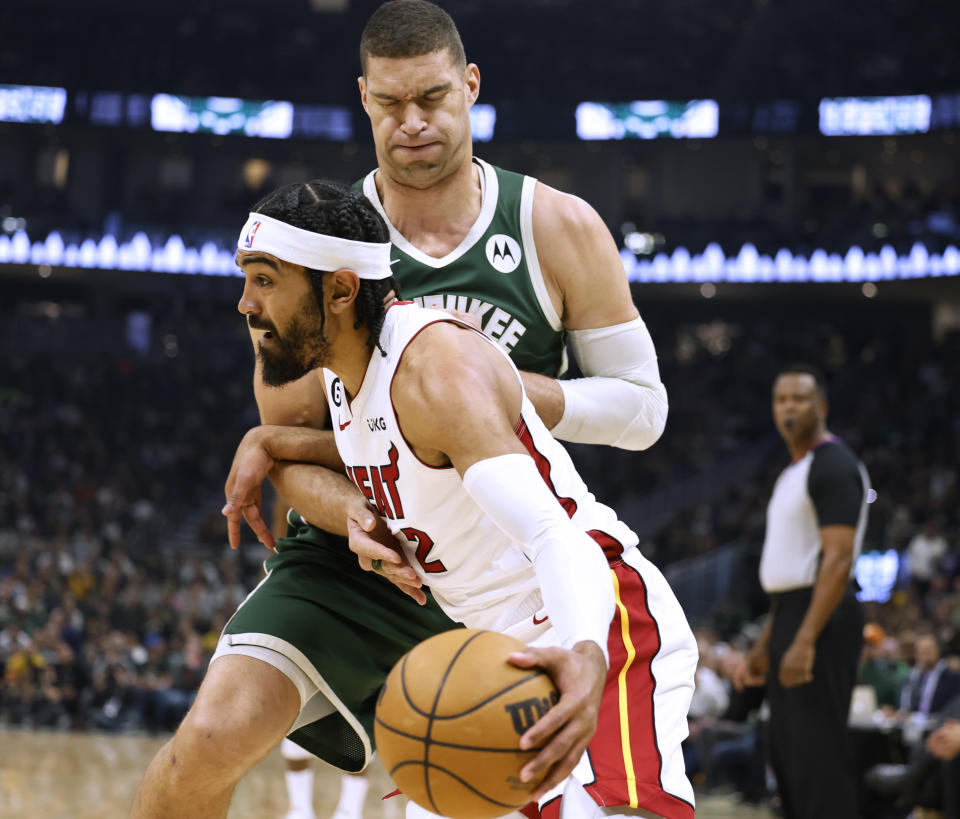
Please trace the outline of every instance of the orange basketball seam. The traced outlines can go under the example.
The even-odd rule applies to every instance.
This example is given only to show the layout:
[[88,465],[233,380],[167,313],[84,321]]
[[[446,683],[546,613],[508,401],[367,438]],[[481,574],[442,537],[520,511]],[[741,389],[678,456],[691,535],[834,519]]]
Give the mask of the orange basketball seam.
[[[537,784],[519,782],[519,765],[542,752],[547,745],[520,750],[512,735],[539,718],[557,700],[556,686],[543,668],[522,669],[509,663],[506,652],[520,650],[520,642],[496,632],[469,629],[463,636],[424,641],[434,647],[413,648],[393,666],[392,683],[383,685],[373,719],[379,742],[392,758],[387,770],[402,790],[432,812],[442,813],[457,805],[480,816],[492,816],[520,808],[529,801],[529,791]],[[480,741],[496,743],[488,747],[474,744]],[[491,684],[502,687],[491,693]],[[473,644],[481,634],[485,639]]]
[[[432,739],[431,744],[447,748],[475,751],[487,751],[497,753],[517,753],[517,747],[499,748],[467,745]],[[424,738],[416,734],[410,733],[394,727],[382,721],[379,717],[375,717],[375,722],[386,730],[390,731],[399,736],[416,741],[423,742]],[[538,752],[547,746],[536,746],[528,749],[524,749],[525,752]]]
[[434,719],[440,721],[460,718],[488,704],[500,696],[526,683],[541,677],[548,676],[545,672],[541,671],[530,675],[507,686],[501,689],[486,699],[459,713],[443,715],[434,715]]
[[[436,691],[434,702],[430,713],[427,717],[427,723],[425,735],[423,739],[424,745],[424,777],[427,796],[435,812],[439,814],[441,812],[434,799],[428,772],[430,766],[429,757],[434,716],[444,687],[449,677],[450,672],[457,661],[471,643],[485,633],[481,631],[462,644],[451,659],[444,672]],[[403,673],[400,677],[403,681]],[[405,680],[404,682],[404,694],[405,690]]]
[[[408,760],[395,766],[394,771],[404,766],[424,764],[426,777],[426,769],[434,769],[448,775],[466,788],[487,801],[499,806],[510,808],[514,808],[527,804],[529,798],[525,796],[521,802],[513,803],[507,803],[499,801],[488,796],[477,789],[464,779],[453,772],[436,764],[428,763],[421,763],[415,760]],[[436,805],[431,799],[436,809]]]
[[[429,719],[433,713],[420,709],[412,699],[407,690],[405,670],[406,672],[406,663],[410,653],[406,654],[398,662],[400,665],[400,675],[401,690],[407,703],[413,712]],[[471,642],[481,635],[478,634],[471,637],[458,651],[451,660],[440,684],[441,690],[449,671],[459,655],[466,647]],[[443,719],[447,717],[437,717],[437,719]]]

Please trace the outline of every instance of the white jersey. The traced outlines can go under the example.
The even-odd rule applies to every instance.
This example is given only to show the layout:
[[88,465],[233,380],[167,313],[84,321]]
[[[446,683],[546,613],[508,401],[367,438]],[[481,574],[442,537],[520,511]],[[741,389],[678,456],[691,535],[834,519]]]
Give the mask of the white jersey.
[[[480,508],[464,488],[461,477],[453,467],[434,467],[421,461],[406,442],[389,395],[393,379],[406,347],[423,328],[439,321],[455,321],[449,314],[401,302],[388,308],[379,341],[386,354],[385,358],[375,349],[357,394],[349,402],[335,373],[323,371],[337,446],[349,476],[386,520],[391,531],[400,538],[408,561],[449,617],[470,627],[504,631],[529,642],[541,629],[530,630],[543,606],[533,564],[518,544],[510,539]],[[590,534],[611,561],[638,543],[637,536],[589,492],[564,448],[549,433],[524,392],[516,434],[534,460],[542,477],[577,527]]]

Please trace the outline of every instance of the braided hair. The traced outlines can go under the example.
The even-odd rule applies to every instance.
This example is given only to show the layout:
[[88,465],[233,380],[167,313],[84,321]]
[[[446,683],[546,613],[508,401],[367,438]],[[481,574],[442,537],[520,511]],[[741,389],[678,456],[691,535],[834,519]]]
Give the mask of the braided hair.
[[[314,180],[307,183],[290,184],[280,187],[261,200],[253,207],[253,211],[279,220],[298,228],[335,237],[366,242],[389,242],[389,232],[383,220],[361,191],[349,188],[339,183],[325,180]],[[399,288],[393,276],[382,280],[361,279],[356,300],[357,318],[355,330],[366,324],[370,331],[368,346],[377,346],[382,355],[387,355],[380,345],[379,337],[385,317],[385,297],[392,290],[399,296]],[[321,315],[321,339],[325,320],[322,287],[323,271],[306,269]]]

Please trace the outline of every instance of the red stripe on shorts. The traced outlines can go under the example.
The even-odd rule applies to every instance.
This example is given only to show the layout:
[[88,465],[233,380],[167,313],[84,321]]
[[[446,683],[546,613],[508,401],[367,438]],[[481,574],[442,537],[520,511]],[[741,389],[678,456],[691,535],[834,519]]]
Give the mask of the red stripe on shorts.
[[[623,612],[619,605],[611,625],[608,640],[610,666],[602,699],[597,731],[587,750],[597,780],[584,787],[598,804],[605,806],[630,805],[622,726],[628,727],[632,771],[635,778],[638,806],[670,819],[694,819],[693,805],[663,790],[660,780],[662,761],[657,745],[653,696],[656,684],[651,664],[661,645],[659,628],[649,609],[646,587],[638,571],[617,560],[611,567],[616,574],[620,589],[620,602],[626,610],[630,638],[635,654],[625,675],[626,713],[620,713],[620,675],[629,658],[622,632]],[[554,799],[540,810],[542,819],[558,819],[561,799]]]

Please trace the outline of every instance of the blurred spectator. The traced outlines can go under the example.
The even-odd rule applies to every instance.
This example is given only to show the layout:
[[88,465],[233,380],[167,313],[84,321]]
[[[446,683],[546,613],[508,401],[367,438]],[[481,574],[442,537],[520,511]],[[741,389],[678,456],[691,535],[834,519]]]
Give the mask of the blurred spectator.
[[906,676],[909,672],[907,666],[895,661],[896,641],[888,639],[882,627],[874,623],[868,623],[864,628],[864,639],[860,663],[857,674],[857,684],[870,686],[874,690],[877,705],[895,709],[899,704],[901,691]]
[[908,563],[911,580],[916,584],[918,596],[922,599],[926,597],[932,579],[938,570],[940,562],[947,553],[947,545],[946,540],[939,532],[937,521],[931,517],[924,523],[923,528],[912,537],[907,548]]
[[960,674],[949,667],[947,661],[941,657],[941,650],[936,636],[930,633],[918,635],[916,642],[916,664],[905,681],[900,694],[900,710],[906,713],[917,714],[927,717],[940,713],[945,705],[960,694]]

